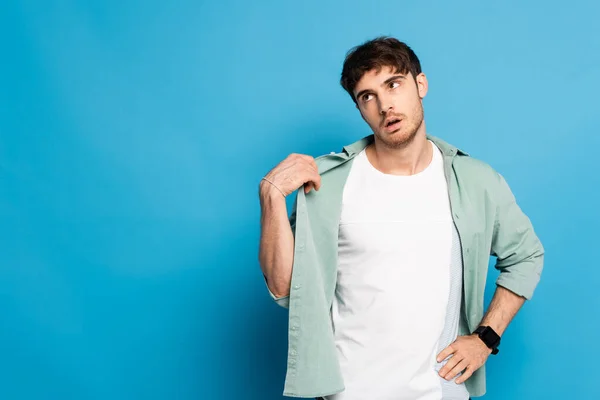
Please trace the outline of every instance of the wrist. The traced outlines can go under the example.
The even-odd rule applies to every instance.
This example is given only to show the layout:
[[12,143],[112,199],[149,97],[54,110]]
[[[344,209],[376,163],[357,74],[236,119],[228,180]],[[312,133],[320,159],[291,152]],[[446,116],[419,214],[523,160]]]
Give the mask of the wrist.
[[499,335],[494,331],[494,329],[489,326],[481,325],[474,331],[472,335],[477,336],[479,340],[480,340],[484,343],[486,347],[491,350],[491,353],[495,355],[499,352],[498,347],[500,345],[501,339]]
[[270,204],[274,202],[281,202],[281,201],[285,202],[285,198],[281,192],[270,183],[265,180],[261,180],[259,187],[259,195],[261,204]]

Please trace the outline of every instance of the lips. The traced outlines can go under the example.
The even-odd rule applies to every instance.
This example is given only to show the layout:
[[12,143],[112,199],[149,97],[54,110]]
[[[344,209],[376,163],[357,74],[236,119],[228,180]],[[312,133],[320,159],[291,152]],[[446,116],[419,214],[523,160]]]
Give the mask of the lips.
[[385,127],[388,127],[395,123],[400,122],[400,118],[391,118],[387,120],[385,124]]
[[402,121],[402,119],[394,117],[387,119],[384,125],[384,130],[387,132],[393,132],[399,129],[401,125]]

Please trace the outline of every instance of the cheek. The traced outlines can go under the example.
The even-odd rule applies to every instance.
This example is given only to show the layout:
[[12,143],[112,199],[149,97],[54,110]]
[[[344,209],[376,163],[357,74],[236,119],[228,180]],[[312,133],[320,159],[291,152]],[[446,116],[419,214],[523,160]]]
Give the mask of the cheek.
[[405,92],[397,93],[394,98],[394,108],[399,112],[408,116],[411,116],[420,103],[420,99],[415,89],[415,92]]
[[371,126],[378,126],[379,124],[379,117],[378,112],[375,107],[371,107],[371,105],[369,105],[369,106],[362,109],[361,114],[364,120]]

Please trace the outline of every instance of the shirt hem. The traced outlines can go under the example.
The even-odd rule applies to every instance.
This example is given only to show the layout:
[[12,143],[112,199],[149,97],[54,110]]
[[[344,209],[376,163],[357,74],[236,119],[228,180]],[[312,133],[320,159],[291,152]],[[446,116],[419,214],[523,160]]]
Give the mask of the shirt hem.
[[345,390],[344,386],[332,392],[331,391],[323,392],[315,392],[315,394],[309,394],[289,392],[284,391],[283,394],[285,396],[292,397],[305,398],[309,398],[322,397],[331,395],[339,393]]

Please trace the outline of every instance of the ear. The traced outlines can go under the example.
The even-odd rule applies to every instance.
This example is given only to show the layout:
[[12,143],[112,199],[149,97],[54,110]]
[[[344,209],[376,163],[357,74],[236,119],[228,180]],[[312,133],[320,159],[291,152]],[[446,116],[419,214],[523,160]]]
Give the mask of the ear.
[[419,97],[422,99],[425,97],[428,91],[428,82],[426,77],[424,73],[419,73],[421,74],[417,75],[416,80]]

